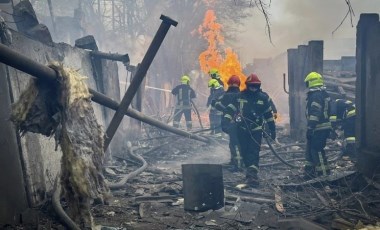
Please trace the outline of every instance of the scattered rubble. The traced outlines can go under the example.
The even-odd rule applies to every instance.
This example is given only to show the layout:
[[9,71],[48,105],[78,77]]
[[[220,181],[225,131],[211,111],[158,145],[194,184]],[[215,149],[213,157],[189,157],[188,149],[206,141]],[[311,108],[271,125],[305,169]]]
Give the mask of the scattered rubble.
[[[302,180],[303,151],[303,143],[292,144],[279,127],[279,141],[282,147],[277,144],[273,146],[285,161],[291,161],[298,168],[292,168],[280,163],[268,165],[279,161],[270,151],[269,146],[263,145],[262,149],[261,164],[266,166],[260,169],[260,187],[256,189],[250,188],[243,184],[245,177],[244,171],[232,171],[225,163],[229,161],[228,139],[224,138],[215,138],[212,145],[180,137],[174,137],[165,133],[159,133],[146,139],[141,139],[132,143],[133,152],[146,160],[148,167],[137,176],[127,181],[126,186],[112,191],[113,197],[109,199],[109,204],[93,204],[91,210],[97,229],[293,229],[296,225],[300,229],[378,229],[380,205],[380,195],[374,181],[364,178],[356,172],[352,160],[348,158],[342,159],[337,141],[329,141],[328,146],[328,155],[332,168],[333,176],[307,181]],[[184,211],[183,186],[180,165],[186,163],[218,163],[223,165],[223,178],[224,184],[225,206],[218,210],[210,210],[202,212]],[[143,164],[131,157],[127,150],[114,158],[114,164],[103,170],[107,180],[113,183],[119,181],[122,177],[140,168]],[[46,222],[46,216],[38,222],[42,230],[47,222],[56,229],[60,229],[59,225],[55,216],[50,216]]]

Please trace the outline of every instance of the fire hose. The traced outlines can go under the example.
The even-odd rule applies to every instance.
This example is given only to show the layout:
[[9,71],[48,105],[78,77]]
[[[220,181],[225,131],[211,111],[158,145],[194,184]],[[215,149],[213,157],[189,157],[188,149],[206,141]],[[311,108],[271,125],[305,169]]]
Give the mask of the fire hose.
[[196,114],[198,118],[201,128],[202,129],[203,129],[203,125],[201,119],[200,114],[194,102],[193,101],[192,99],[191,102],[191,103]]
[[76,230],[80,230],[80,229],[77,225],[67,214],[63,209],[60,203],[61,188],[60,179],[60,175],[58,172],[58,174],[55,181],[54,189],[52,198],[52,202],[53,208],[61,220],[69,229]]
[[269,139],[269,137],[265,137],[264,139],[265,139],[270,149],[275,156],[283,163],[288,166],[292,168],[300,168],[300,167],[289,163],[280,156],[279,155],[273,147]]
[[112,183],[108,185],[111,190],[115,190],[125,188],[126,184],[128,180],[135,177],[141,173],[146,169],[148,165],[144,158],[134,152],[134,148],[132,148],[132,146],[131,142],[129,142],[127,143],[128,149],[128,153],[130,156],[143,163],[143,165],[139,168],[136,170],[130,173],[125,175],[120,181],[116,183]]

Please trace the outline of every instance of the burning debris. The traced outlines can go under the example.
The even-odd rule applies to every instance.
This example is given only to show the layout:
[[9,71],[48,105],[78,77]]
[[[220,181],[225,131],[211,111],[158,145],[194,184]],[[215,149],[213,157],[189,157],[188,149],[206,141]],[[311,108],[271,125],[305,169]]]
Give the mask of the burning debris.
[[82,76],[76,71],[64,68],[58,64],[54,64],[49,66],[54,69],[58,74],[58,78],[56,82],[47,82],[40,80],[32,80],[29,86],[22,94],[19,101],[13,106],[12,119],[19,129],[21,133],[30,132],[38,133],[48,136],[55,136],[56,144],[60,146],[63,153],[61,163],[60,181],[62,188],[62,193],[68,205],[67,210],[69,215],[81,229],[91,229],[93,222],[89,207],[94,199],[103,204],[107,198],[109,191],[102,174],[104,152],[103,149],[103,133],[99,124],[97,123],[91,102],[91,96]]

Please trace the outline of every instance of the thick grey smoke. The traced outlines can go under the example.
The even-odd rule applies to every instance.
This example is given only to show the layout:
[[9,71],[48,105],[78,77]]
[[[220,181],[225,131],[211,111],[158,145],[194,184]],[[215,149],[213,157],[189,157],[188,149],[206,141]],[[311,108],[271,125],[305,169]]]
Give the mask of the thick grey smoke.
[[372,0],[350,0],[355,13],[353,20],[353,28],[351,25],[349,16],[334,34],[332,32],[338,27],[348,10],[345,0],[272,0],[271,5],[269,9],[271,26],[272,45],[269,40],[265,20],[261,12],[257,9],[253,9],[253,16],[248,19],[242,27],[244,32],[240,34],[234,47],[238,53],[243,64],[253,64],[253,71],[259,74],[263,82],[262,88],[269,93],[277,106],[280,113],[286,117],[288,110],[288,95],[284,93],[283,86],[282,73],[287,73],[287,57],[286,53],[288,48],[297,48],[298,45],[306,44],[311,40],[324,40],[324,59],[339,59],[343,56],[355,56],[356,26],[361,13],[379,13],[380,9],[380,1]]
[[270,9],[269,7],[273,46],[269,41],[265,28],[265,21],[261,13],[257,9],[251,18],[245,24],[246,32],[240,35],[240,39],[241,55],[244,62],[249,62],[254,58],[263,58],[276,56],[290,48],[294,48],[301,44],[305,44],[310,40],[325,40],[325,59],[338,59],[341,55],[355,55],[355,46],[356,26],[361,13],[380,13],[380,1],[372,0],[350,0],[355,13],[353,20],[354,27],[351,27],[349,17],[333,35],[332,33],[344,17],[348,9],[344,0],[273,0]]

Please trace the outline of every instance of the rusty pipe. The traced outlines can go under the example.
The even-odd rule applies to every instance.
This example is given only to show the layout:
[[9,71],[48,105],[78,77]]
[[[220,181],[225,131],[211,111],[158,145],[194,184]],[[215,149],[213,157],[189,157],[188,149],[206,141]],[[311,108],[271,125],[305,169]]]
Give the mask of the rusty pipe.
[[166,35],[169,30],[170,26],[176,26],[178,23],[167,16],[161,15],[160,19],[162,20],[161,24],[152,41],[143,59],[132,80],[130,85],[127,90],[107,129],[105,137],[104,148],[106,150],[111,142],[114,135],[121,122],[131,103],[133,98],[138,90],[154,58]]
[[127,54],[121,55],[123,54],[111,53],[107,53],[99,51],[91,51],[90,54],[93,57],[110,60],[115,61],[119,61],[123,63],[125,65],[129,63],[130,61],[129,55]]
[[[56,80],[57,74],[53,69],[39,63],[23,55],[0,43],[0,62],[19,70],[24,72],[30,75],[43,80],[54,81]],[[154,126],[184,137],[208,143],[208,140],[204,137],[195,135],[175,128],[164,123],[147,116],[129,107],[125,114],[133,118]],[[102,105],[113,110],[117,110],[119,106],[119,103],[108,97],[90,88],[89,87],[89,91],[92,95],[92,101]]]

